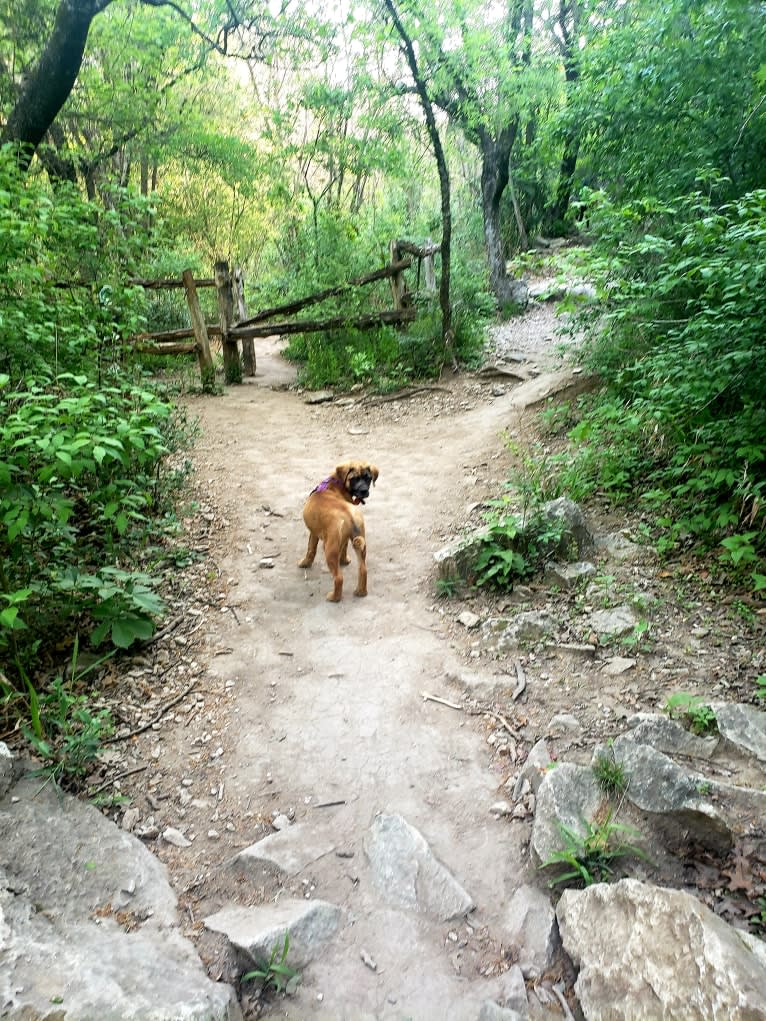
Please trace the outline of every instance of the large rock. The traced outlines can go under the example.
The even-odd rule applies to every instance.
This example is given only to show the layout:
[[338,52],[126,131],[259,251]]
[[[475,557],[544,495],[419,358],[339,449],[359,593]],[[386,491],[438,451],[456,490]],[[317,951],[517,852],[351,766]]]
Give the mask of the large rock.
[[752,706],[733,703],[715,703],[714,709],[720,735],[739,748],[753,755],[761,762],[766,762],[766,713]]
[[485,648],[495,651],[502,652],[522,646],[534,644],[540,641],[555,630],[556,622],[548,611],[523,611],[500,629],[498,618],[491,618],[483,629]]
[[233,860],[233,864],[244,866],[249,871],[258,872],[273,866],[291,877],[297,875],[311,864],[333,851],[336,844],[327,836],[317,835],[308,826],[299,823],[267,836],[256,843],[242,850]]
[[565,560],[575,560],[594,548],[594,537],[579,505],[565,496],[544,504],[541,509],[541,515],[550,524],[560,528],[560,539],[546,551],[548,556],[557,556]]
[[648,745],[637,744],[629,735],[621,735],[612,744],[615,760],[623,767],[627,781],[626,793],[629,800],[643,811],[659,817],[673,840],[688,837],[724,852],[732,845],[731,823],[711,801],[712,783],[700,775],[687,771],[667,756]]
[[710,759],[720,742],[717,736],[697,736],[685,728],[678,722],[661,715],[649,713],[636,713],[627,720],[630,730],[625,736],[638,743],[646,744],[661,752],[686,756],[691,758]]
[[570,763],[564,763],[549,771],[542,780],[537,794],[536,811],[531,840],[532,851],[540,864],[546,863],[553,854],[564,849],[565,845],[561,830],[562,826],[584,837],[587,831],[587,824],[593,820],[603,800],[603,795],[591,769]]
[[634,610],[628,604],[612,608],[594,611],[590,617],[590,627],[600,637],[622,637],[633,632],[638,622],[638,618]]
[[10,788],[12,784],[14,775],[14,762],[12,754],[5,743],[0,742],[0,799],[4,796]]
[[586,1021],[715,1021],[762,1021],[766,1014],[766,968],[741,935],[688,893],[650,886],[628,878],[613,885],[599,884],[582,891],[565,890],[556,911],[565,950],[580,970],[575,987]]
[[239,1021],[242,1015],[231,987],[210,981],[192,945],[179,932],[176,899],[167,881],[165,868],[137,839],[117,828],[92,806],[79,801],[36,779],[18,782],[0,803],[0,963],[0,1010],[7,1021],[42,1018],[71,1021]]
[[475,576],[475,563],[481,551],[485,540],[490,532],[489,527],[484,527],[466,535],[455,539],[434,553],[433,556],[439,578],[447,580],[472,580]]
[[364,842],[364,849],[368,858],[373,881],[378,889],[395,905],[424,912],[440,921],[446,921],[464,916],[474,909],[474,901],[443,864],[436,859],[423,836],[400,816],[393,814],[381,814],[375,818]]
[[559,945],[555,913],[549,897],[537,887],[526,885],[515,891],[503,916],[502,925],[504,943],[515,948],[515,958],[525,979],[538,979],[550,968],[554,961]]
[[289,938],[289,948],[286,964],[298,969],[313,960],[336,931],[340,921],[341,911],[339,907],[320,900],[304,900],[283,898],[277,904],[254,907],[231,905],[204,919],[204,924],[209,930],[223,934],[235,948],[257,963],[269,960],[272,952],[277,947],[281,953],[286,934]]

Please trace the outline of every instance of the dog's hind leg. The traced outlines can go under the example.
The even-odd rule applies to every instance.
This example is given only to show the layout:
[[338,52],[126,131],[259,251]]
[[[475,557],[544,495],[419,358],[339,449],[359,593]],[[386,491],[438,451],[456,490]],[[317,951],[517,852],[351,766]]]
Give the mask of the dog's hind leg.
[[351,563],[350,558],[348,554],[348,542],[344,542],[340,550],[339,558],[339,562],[341,566],[345,566]]
[[357,586],[353,595],[363,597],[367,595],[366,545],[365,536],[362,534],[357,536],[352,540],[352,544],[356,553],[358,562],[358,571]]
[[327,594],[326,599],[333,602],[338,602],[342,600],[343,577],[340,567],[340,563],[339,548],[332,545],[328,548],[327,542],[325,542],[325,556],[328,568],[333,578],[333,590]]
[[319,542],[319,538],[310,531],[307,552],[304,558],[298,562],[298,566],[302,568],[310,568],[314,562]]

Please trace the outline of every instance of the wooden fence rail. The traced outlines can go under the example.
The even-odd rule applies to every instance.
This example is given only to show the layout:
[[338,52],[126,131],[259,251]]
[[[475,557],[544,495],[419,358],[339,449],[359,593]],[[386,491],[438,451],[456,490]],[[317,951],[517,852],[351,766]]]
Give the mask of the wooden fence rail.
[[[215,370],[210,348],[210,336],[221,337],[224,363],[224,375],[227,383],[241,382],[242,375],[254,376],[256,365],[254,342],[256,338],[352,328],[365,331],[382,325],[405,324],[415,319],[416,312],[406,286],[404,272],[413,265],[413,255],[418,261],[418,282],[422,262],[426,267],[426,287],[433,290],[433,256],[440,251],[440,245],[431,243],[429,239],[424,246],[401,240],[390,242],[391,263],[375,271],[293,301],[263,310],[248,318],[245,310],[243,276],[237,267],[232,273],[226,260],[217,260],[212,278],[195,279],[191,270],[184,271],[179,279],[148,280],[132,279],[129,283],[151,290],[181,288],[185,290],[191,321],[191,328],[136,334],[126,339],[140,352],[167,355],[197,353],[204,390],[214,384]],[[270,321],[277,316],[289,316],[331,297],[341,296],[354,288],[367,285],[383,279],[390,279],[394,303],[394,309],[361,316],[334,316],[323,319]],[[206,323],[199,303],[197,288],[214,286],[217,291],[219,321],[216,325]],[[240,360],[239,343],[243,346]]]

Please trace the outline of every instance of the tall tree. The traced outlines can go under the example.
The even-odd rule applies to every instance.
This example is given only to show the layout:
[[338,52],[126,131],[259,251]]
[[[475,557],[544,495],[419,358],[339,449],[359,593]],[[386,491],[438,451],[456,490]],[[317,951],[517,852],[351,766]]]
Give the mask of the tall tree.
[[421,74],[412,41],[392,0],[383,0],[400,39],[402,50],[410,70],[426,121],[427,128],[434,152],[440,184],[442,227],[441,256],[440,302],[442,318],[442,338],[454,368],[458,368],[453,347],[452,314],[450,295],[451,242],[452,226],[450,195],[450,180],[445,156],[426,82]]

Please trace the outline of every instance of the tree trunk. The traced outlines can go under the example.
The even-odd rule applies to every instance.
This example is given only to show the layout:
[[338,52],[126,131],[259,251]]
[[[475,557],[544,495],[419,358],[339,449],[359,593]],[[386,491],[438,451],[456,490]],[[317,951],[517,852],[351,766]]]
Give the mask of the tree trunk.
[[528,298],[527,286],[522,282],[508,277],[501,233],[501,200],[510,178],[510,156],[516,136],[518,126],[516,122],[503,129],[496,138],[485,130],[481,131],[480,140],[482,155],[481,189],[485,239],[490,275],[490,286],[500,306],[511,304],[526,305]]
[[439,293],[442,318],[442,335],[445,356],[449,357],[454,369],[457,370],[457,361],[454,350],[454,333],[452,329],[452,312],[450,298],[451,245],[451,205],[449,173],[431,102],[425,82],[420,73],[413,45],[399,16],[393,0],[383,0],[402,42],[402,48],[406,57],[424,113],[428,132],[434,151],[440,185],[442,225],[442,240],[441,251],[442,261]]
[[11,143],[17,146],[17,159],[19,167],[25,171],[49,128],[70,94],[80,69],[90,25],[94,17],[109,4],[112,0],[60,0],[52,33],[39,61],[24,83],[0,136],[0,144]]

